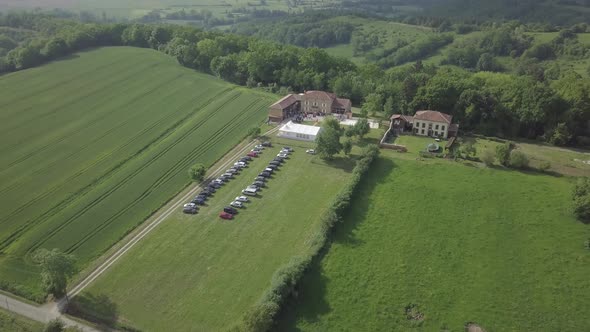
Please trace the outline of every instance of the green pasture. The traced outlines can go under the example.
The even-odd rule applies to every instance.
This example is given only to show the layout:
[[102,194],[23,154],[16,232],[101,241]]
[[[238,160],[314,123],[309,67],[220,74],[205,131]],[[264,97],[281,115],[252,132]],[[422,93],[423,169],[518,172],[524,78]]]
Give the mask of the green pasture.
[[38,270],[28,261],[29,254],[39,248],[59,248],[76,256],[80,269],[110,247],[188,184],[187,169],[194,163],[212,164],[245,136],[249,128],[265,120],[268,105],[274,100],[273,96],[238,87],[178,65],[173,58],[153,50],[122,47],[112,47],[79,53],[66,60],[0,77],[0,281],[21,287],[19,293],[28,296],[40,294]]
[[118,313],[118,320],[146,331],[180,330],[219,331],[238,321],[270,285],[273,272],[296,255],[303,255],[308,249],[307,241],[312,235],[321,215],[352,169],[354,162],[346,158],[326,164],[317,157],[304,153],[307,144],[291,140],[286,144],[297,149],[288,161],[274,174],[258,197],[253,197],[232,221],[218,218],[219,212],[235,198],[279,151],[279,141],[275,141],[275,147],[266,150],[235,178],[218,190],[197,215],[183,215],[180,210],[171,216],[94,283],[89,289],[76,298],[76,302],[89,311],[114,310]]
[[590,329],[590,324],[585,314],[590,300],[590,254],[584,246],[590,235],[588,226],[576,221],[570,210],[572,183],[573,179],[497,168],[493,169],[438,159],[399,158],[402,154],[383,150],[383,155],[365,178],[342,224],[337,226],[330,246],[305,277],[298,291],[298,298],[287,305],[280,318],[276,331],[463,331],[466,323],[475,322],[488,331],[584,331]]
[[39,332],[43,331],[44,325],[40,323],[19,315],[17,315],[2,308],[0,311],[0,331],[21,332]]

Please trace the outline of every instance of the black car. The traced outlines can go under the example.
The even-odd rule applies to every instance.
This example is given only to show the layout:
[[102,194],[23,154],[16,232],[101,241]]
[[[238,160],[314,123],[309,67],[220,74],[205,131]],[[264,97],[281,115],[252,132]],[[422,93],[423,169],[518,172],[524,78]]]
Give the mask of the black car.
[[253,158],[249,156],[245,156],[241,158],[240,161],[245,162],[251,161],[252,159]]
[[270,161],[269,164],[277,166],[280,166],[281,164],[281,162],[273,160],[274,161]]
[[257,176],[255,179],[255,181],[261,181],[265,182],[266,180],[266,178],[262,176]]
[[224,174],[219,177],[219,178],[223,180],[224,182],[228,182],[232,177],[231,177],[228,175]]
[[261,145],[265,147],[271,147],[272,145],[273,144],[269,141],[264,141],[266,142],[262,142]]
[[259,176],[267,178],[271,176],[271,173],[269,172],[264,171],[260,173]]
[[284,162],[284,159],[279,157],[275,157],[271,162],[275,162],[282,163]]
[[227,206],[223,208],[223,211],[227,213],[233,214],[237,214],[238,212],[235,208],[228,206]]
[[271,169],[273,170],[276,170],[278,168],[277,165],[271,164],[270,164],[266,167]]
[[255,187],[261,188],[266,187],[265,182],[261,181],[256,181],[251,185],[257,186]]
[[208,187],[203,190],[206,191],[210,191],[208,192],[212,193],[216,192],[216,188],[210,185]]
[[207,190],[204,190],[202,191],[197,195],[200,196],[211,196],[212,194],[213,193]]
[[215,182],[211,182],[209,185],[210,189],[211,188],[219,189],[221,186],[221,184]]
[[208,197],[207,195],[200,194],[194,198],[195,200],[200,199],[205,201],[209,198]]
[[195,207],[184,207],[183,209],[183,213],[188,214],[195,214],[199,211],[198,210],[195,205]]
[[201,197],[197,197],[190,202],[198,205],[204,205],[206,200]]

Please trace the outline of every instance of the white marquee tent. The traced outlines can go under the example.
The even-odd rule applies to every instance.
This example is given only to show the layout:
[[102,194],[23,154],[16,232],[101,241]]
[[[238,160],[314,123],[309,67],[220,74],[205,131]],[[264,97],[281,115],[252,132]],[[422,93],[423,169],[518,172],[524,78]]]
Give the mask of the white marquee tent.
[[278,136],[284,138],[300,140],[309,141],[314,141],[317,135],[320,131],[322,127],[297,124],[290,121],[282,126],[279,130]]

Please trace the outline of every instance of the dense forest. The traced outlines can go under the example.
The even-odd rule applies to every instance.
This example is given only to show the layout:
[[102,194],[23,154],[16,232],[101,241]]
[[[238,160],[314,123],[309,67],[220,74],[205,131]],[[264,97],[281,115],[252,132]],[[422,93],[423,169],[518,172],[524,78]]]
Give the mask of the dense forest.
[[[521,75],[493,72],[495,64],[485,55],[518,52],[529,58],[551,56],[551,52],[576,52],[570,32],[566,29],[545,48],[531,50],[526,40],[519,37],[517,29],[501,27],[485,35],[482,44],[473,45],[475,54],[448,58],[449,62],[465,61],[483,70],[478,72],[452,66],[425,65],[418,60],[412,64],[384,70],[376,64],[356,65],[347,59],[334,57],[317,48],[302,48],[249,37],[176,25],[154,25],[135,23],[113,24],[84,23],[38,14],[14,13],[0,16],[0,26],[15,35],[3,34],[1,38],[6,55],[0,58],[0,73],[30,68],[86,48],[110,45],[125,45],[155,49],[173,56],[184,66],[213,74],[233,83],[267,89],[274,92],[301,91],[311,89],[329,90],[348,98],[371,113],[412,113],[419,109],[434,109],[453,114],[464,130],[490,135],[527,138],[547,141],[557,145],[590,145],[590,133],[588,129],[590,118],[590,82],[573,71],[551,71],[531,63],[530,68],[524,65]],[[406,51],[410,61],[412,52]]]

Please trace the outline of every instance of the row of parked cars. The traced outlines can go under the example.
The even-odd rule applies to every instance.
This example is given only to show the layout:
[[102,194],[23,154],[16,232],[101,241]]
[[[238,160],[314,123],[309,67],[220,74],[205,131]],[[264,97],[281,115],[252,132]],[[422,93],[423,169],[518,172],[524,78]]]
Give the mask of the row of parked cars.
[[[188,203],[184,204],[183,208],[183,212],[189,214],[197,214],[200,205],[204,205],[205,203],[219,188],[239,174],[242,168],[245,168],[251,160],[259,155],[265,147],[271,146],[271,142],[264,142],[261,144],[257,145],[245,156],[241,158],[236,162],[232,166],[217,178],[213,180],[199,193]],[[229,213],[228,211],[234,212],[232,215],[238,211],[230,207],[226,207],[223,212]],[[231,219],[230,217],[225,219]]]
[[241,191],[244,196],[238,196],[230,205],[231,208],[236,208],[243,207],[243,203],[247,202],[249,201],[247,196],[257,196],[259,191],[266,186],[266,182],[277,169],[289,158],[289,154],[291,154],[294,150],[289,147],[283,147],[277,155],[255,178],[253,183]]

